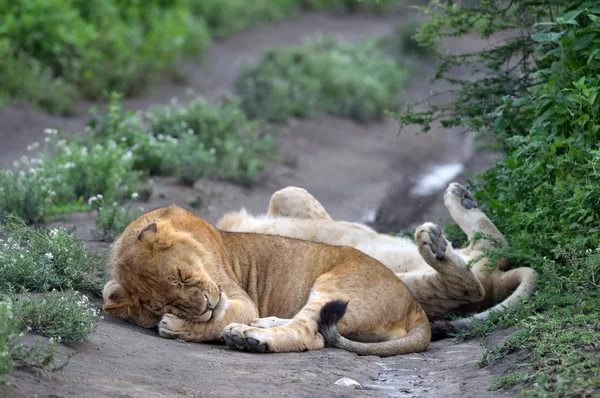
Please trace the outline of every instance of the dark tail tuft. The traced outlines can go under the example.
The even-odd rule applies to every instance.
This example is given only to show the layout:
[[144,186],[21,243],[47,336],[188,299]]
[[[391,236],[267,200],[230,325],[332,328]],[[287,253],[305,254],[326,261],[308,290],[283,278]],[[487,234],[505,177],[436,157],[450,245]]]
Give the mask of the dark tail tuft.
[[438,320],[431,323],[431,333],[432,335],[431,340],[434,341],[443,339],[452,336],[450,335],[457,332],[453,325],[451,321],[447,320]]
[[335,300],[329,302],[322,307],[320,312],[319,331],[323,336],[328,347],[337,347],[340,336],[336,328],[337,323],[344,315],[347,309],[348,303],[340,300]]

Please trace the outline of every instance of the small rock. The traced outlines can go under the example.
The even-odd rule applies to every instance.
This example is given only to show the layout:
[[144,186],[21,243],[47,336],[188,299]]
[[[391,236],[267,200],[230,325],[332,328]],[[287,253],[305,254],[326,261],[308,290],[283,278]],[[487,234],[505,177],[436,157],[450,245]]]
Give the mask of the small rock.
[[363,388],[361,384],[354,380],[346,377],[343,377],[336,381],[334,384],[351,388],[356,389],[361,389]]

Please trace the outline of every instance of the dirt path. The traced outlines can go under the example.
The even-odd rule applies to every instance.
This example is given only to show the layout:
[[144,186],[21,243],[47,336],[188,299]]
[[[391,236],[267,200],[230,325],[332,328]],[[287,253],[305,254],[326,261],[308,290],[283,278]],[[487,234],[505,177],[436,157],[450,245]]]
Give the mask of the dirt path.
[[[12,384],[0,391],[1,396],[79,397],[90,396],[164,397],[169,396],[261,396],[274,394],[286,396],[371,396],[426,397],[449,396],[476,397],[501,395],[487,390],[492,376],[486,369],[479,369],[476,363],[481,353],[478,341],[456,344],[448,340],[433,343],[426,353],[391,358],[361,357],[338,350],[276,355],[254,355],[230,351],[223,346],[192,344],[161,339],[155,333],[106,317],[86,342],[74,348],[70,363],[62,372],[50,373],[20,369],[12,375]],[[408,226],[424,214],[444,216],[443,212],[431,209],[431,203],[441,204],[441,197],[407,195],[419,180],[436,166],[474,163],[473,152],[466,137],[455,131],[433,131],[420,137],[410,134],[396,135],[396,123],[392,120],[367,126],[336,118],[322,116],[316,119],[297,121],[282,129],[277,140],[283,151],[295,160],[295,166],[280,165],[271,168],[269,182],[251,191],[234,185],[204,181],[199,182],[196,189],[182,187],[169,178],[157,178],[152,200],[143,206],[148,209],[171,203],[185,204],[188,197],[210,193],[210,204],[197,212],[212,222],[226,211],[244,206],[254,212],[265,211],[271,192],[288,185],[302,186],[314,194],[336,218],[351,220],[373,219],[383,203],[390,208],[409,208],[406,216],[383,212],[379,214],[383,226]],[[329,33],[345,40],[359,40],[365,37],[387,35],[403,19],[402,15],[385,18],[307,14],[285,23],[246,31],[213,46],[205,67],[185,65],[190,77],[186,85],[162,84],[144,97],[125,101],[126,107],[136,109],[167,102],[171,97],[185,98],[187,88],[212,100],[231,89],[239,64],[256,60],[265,46],[297,44],[317,33]],[[14,106],[0,111],[0,164],[9,164],[23,154],[26,145],[41,138],[43,128],[52,127],[82,132],[89,103],[82,103],[76,116],[68,119],[49,116],[25,106]],[[90,233],[94,220],[91,214],[72,214],[60,222],[76,226],[80,235],[92,245]],[[406,97],[412,99],[428,95],[429,86],[421,75],[407,90]],[[333,384],[342,377],[349,377],[366,386],[361,391]]]

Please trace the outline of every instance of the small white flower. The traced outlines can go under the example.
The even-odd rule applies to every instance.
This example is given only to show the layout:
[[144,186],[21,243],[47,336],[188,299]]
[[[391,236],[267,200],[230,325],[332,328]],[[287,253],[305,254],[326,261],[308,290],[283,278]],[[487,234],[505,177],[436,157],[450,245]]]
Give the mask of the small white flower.
[[139,194],[136,192],[134,192],[131,196],[132,200],[137,200],[139,198]]
[[48,252],[44,254],[44,258],[45,256],[48,260],[52,260],[53,258],[53,257],[52,253]]
[[27,151],[33,151],[38,149],[39,147],[39,142],[35,142],[27,146]]

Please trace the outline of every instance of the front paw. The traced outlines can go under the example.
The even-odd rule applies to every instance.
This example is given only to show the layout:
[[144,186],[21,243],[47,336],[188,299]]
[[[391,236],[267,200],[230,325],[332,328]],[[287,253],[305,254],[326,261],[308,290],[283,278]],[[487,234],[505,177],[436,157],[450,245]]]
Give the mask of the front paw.
[[189,334],[186,330],[187,321],[173,314],[169,313],[164,314],[158,326],[159,335],[164,338],[189,340],[190,338]]
[[257,329],[246,325],[234,323],[227,326],[224,330],[224,340],[229,348],[242,351],[263,353],[268,351],[268,344],[261,342],[256,333],[254,333]]

